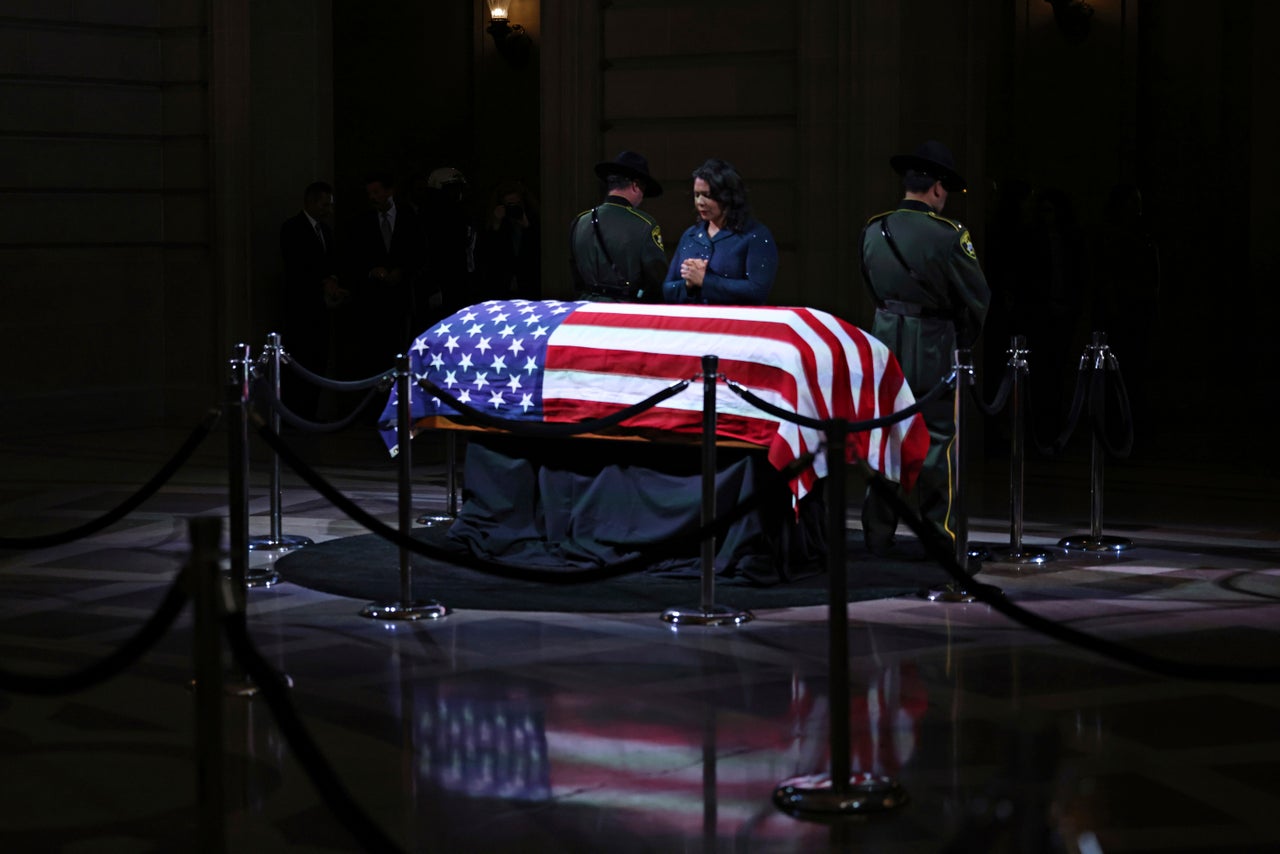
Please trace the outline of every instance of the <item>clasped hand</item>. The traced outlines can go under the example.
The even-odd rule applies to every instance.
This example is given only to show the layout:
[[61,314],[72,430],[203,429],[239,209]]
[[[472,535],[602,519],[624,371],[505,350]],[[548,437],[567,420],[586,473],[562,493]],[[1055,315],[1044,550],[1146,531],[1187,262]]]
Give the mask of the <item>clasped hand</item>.
[[703,283],[708,263],[706,259],[690,258],[681,262],[681,276],[684,280],[687,287],[700,287]]

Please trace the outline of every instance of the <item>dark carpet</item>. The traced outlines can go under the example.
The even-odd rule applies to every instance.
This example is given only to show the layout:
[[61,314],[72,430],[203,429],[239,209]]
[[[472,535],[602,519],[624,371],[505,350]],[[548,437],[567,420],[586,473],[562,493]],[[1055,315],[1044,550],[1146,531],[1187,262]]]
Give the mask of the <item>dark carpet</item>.
[[[676,578],[638,572],[609,579],[572,583],[551,583],[503,578],[450,562],[410,554],[413,600],[435,600],[452,609],[572,612],[660,612],[668,608],[695,609],[700,606],[700,580],[695,572]],[[399,549],[377,535],[367,534],[310,545],[282,556],[274,565],[282,580],[317,591],[378,603],[396,603],[401,599]],[[908,544],[901,559],[885,559],[868,554],[858,538],[850,537],[847,565],[849,602],[911,594],[946,581],[941,569],[922,559],[922,554]],[[716,579],[715,604],[739,609],[764,609],[816,605],[828,602],[828,577],[825,573],[764,587],[721,577]],[[412,535],[438,546],[446,546],[445,531],[438,528],[420,528]]]

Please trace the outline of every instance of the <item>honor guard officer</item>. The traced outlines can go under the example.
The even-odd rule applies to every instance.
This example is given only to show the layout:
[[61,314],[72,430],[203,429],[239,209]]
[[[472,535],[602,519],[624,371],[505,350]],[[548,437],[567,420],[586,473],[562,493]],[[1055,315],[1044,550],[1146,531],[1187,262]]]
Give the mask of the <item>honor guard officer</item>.
[[571,271],[578,298],[601,301],[660,302],[667,264],[659,225],[654,218],[639,209],[645,198],[656,198],[662,194],[662,186],[650,176],[646,158],[634,152],[622,151],[614,160],[597,164],[594,171],[605,183],[607,195],[602,203],[578,215],[571,228]]
[[[911,153],[892,156],[889,164],[902,176],[905,197],[896,209],[870,218],[861,234],[862,272],[876,307],[871,333],[888,346],[895,355],[912,390],[918,396],[924,395],[952,372],[955,348],[968,348],[977,341],[990,302],[990,291],[966,226],[940,215],[951,192],[965,192],[966,185],[947,146],[930,140]],[[920,514],[955,544],[957,525],[953,480],[954,392],[930,403],[922,412],[930,435],[930,447],[916,486]],[[883,555],[892,552],[898,516],[890,507],[869,491],[862,510],[864,536],[870,552]]]

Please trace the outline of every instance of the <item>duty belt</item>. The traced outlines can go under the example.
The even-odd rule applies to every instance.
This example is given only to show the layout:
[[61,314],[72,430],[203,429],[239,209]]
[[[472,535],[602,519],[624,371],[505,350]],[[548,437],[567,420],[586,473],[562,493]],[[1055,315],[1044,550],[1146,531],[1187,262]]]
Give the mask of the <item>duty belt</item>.
[[901,316],[928,318],[935,318],[953,320],[955,315],[951,312],[927,307],[917,303],[892,300],[885,300],[877,307],[884,311]]
[[591,283],[585,285],[580,298],[591,300],[630,301],[632,297],[630,284],[613,284]]

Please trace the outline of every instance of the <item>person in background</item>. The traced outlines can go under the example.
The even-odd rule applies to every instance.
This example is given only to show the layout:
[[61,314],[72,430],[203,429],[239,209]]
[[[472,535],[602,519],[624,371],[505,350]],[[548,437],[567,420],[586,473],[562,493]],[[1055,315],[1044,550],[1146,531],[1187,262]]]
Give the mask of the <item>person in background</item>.
[[576,294],[582,299],[607,301],[661,302],[667,263],[660,227],[654,218],[639,209],[644,199],[660,197],[664,189],[650,176],[647,158],[634,152],[623,151],[613,160],[597,164],[594,170],[604,183],[607,194],[603,202],[577,216],[570,230],[571,273]]
[[723,160],[712,158],[693,171],[693,197],[698,220],[684,232],[676,248],[663,287],[664,300],[669,303],[693,303],[739,305],[762,305],[766,303],[777,273],[778,255],[776,243],[769,229],[752,216],[745,183],[732,165]]
[[[332,325],[331,310],[341,305],[350,294],[339,285],[336,241],[331,224],[334,207],[334,189],[327,183],[318,181],[310,184],[304,189],[302,209],[283,223],[279,234],[284,283],[280,314],[281,341],[285,351],[303,367],[318,375],[329,371]],[[319,388],[287,372],[282,378],[282,399],[295,414],[310,420],[317,418]]]
[[[913,393],[919,398],[932,390],[952,371],[955,349],[971,347],[977,341],[988,310],[991,294],[967,228],[960,223],[940,216],[950,193],[963,193],[967,187],[948,148],[941,143],[929,140],[910,154],[895,155],[889,162],[902,178],[905,196],[895,209],[870,218],[861,235],[862,272],[876,308],[871,332],[893,352]],[[955,502],[953,445],[954,433],[954,390],[932,401],[921,411],[930,434],[930,446],[914,492],[922,517],[954,545],[964,526]],[[883,556],[893,553],[898,517],[892,506],[869,491],[861,509],[865,543],[872,553]]]
[[442,300],[440,315],[449,315],[468,305],[472,295],[473,284],[475,231],[466,210],[467,181],[462,172],[452,167],[441,167],[432,171],[427,177],[418,208],[428,235],[428,271],[437,286]]
[[395,182],[388,173],[375,172],[365,178],[365,188],[370,207],[351,224],[352,277],[359,282],[354,294],[359,312],[355,359],[359,376],[369,376],[393,367],[396,355],[406,349],[420,329],[414,327],[415,320],[429,303],[426,276],[426,239],[421,219],[409,204],[397,204]]
[[534,300],[541,299],[540,266],[540,229],[534,198],[521,181],[509,181],[498,185],[494,190],[486,219],[477,236],[475,252],[476,271],[479,289],[479,300],[516,298]]

